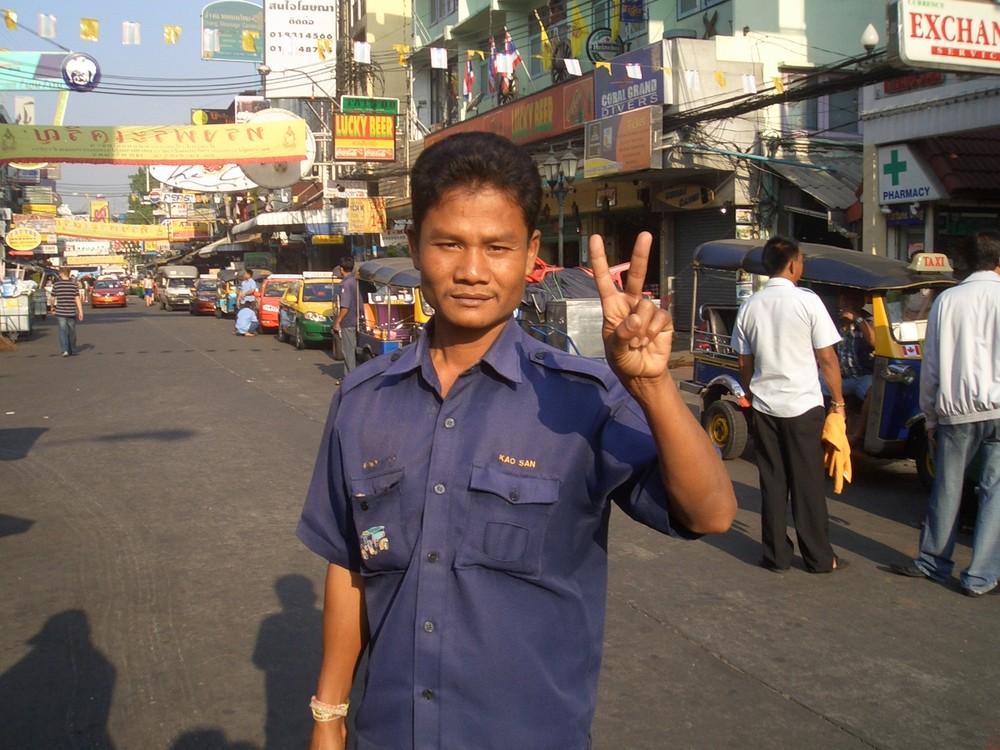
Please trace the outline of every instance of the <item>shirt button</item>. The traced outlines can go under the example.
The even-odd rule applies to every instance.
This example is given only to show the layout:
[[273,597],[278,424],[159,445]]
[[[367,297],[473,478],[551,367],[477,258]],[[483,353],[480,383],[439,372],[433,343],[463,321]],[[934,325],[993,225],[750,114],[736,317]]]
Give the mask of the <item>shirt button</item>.
[[427,633],[431,633],[434,631],[435,627],[433,622],[428,620],[423,623],[423,630]]
[[430,552],[427,556],[427,560],[432,563],[436,563],[439,559],[439,553],[435,552]]
[[433,490],[436,494],[441,495],[445,493],[446,489],[444,484],[439,483],[433,486]]
[[361,510],[366,511],[369,509],[369,504],[367,500],[363,500],[360,502],[360,506]]
[[435,692],[431,689],[425,689],[422,694],[426,700],[432,700],[435,696]]
[[446,428],[450,429],[454,427],[456,423],[454,419],[450,417],[445,419],[444,424]]
[[401,354],[400,352],[394,352],[390,357],[390,361],[394,362],[396,361],[400,358]]
[[514,489],[509,494],[509,498],[512,502],[516,502],[520,499],[520,495],[518,490]]
[[539,351],[534,353],[534,355],[533,355],[535,359],[540,361],[545,360],[546,356],[545,352]]

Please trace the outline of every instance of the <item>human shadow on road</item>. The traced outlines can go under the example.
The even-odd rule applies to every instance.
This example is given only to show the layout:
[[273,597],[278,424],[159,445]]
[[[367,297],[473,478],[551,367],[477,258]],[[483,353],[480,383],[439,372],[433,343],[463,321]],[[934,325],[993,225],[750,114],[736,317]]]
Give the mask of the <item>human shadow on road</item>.
[[260,750],[254,743],[238,741],[231,743],[227,740],[225,733],[221,730],[213,729],[197,729],[186,732],[178,737],[176,741],[171,745],[170,750]]
[[0,462],[25,459],[39,438],[47,432],[48,428],[23,427],[25,428],[14,428],[0,429]]
[[34,520],[21,518],[5,514],[0,513],[0,538],[28,532],[34,524]]
[[322,612],[317,606],[317,596],[311,581],[302,575],[290,574],[278,578],[274,586],[282,611],[266,617],[261,624],[253,656],[253,664],[264,672],[267,707],[265,725],[265,750],[298,750],[308,747],[313,723],[307,707],[317,682],[321,657]]
[[93,750],[113,750],[114,745],[108,733],[107,724],[116,677],[116,669],[92,643],[88,618],[84,610],[72,609],[53,615],[29,642],[33,649],[0,677],[0,748],[87,748]]

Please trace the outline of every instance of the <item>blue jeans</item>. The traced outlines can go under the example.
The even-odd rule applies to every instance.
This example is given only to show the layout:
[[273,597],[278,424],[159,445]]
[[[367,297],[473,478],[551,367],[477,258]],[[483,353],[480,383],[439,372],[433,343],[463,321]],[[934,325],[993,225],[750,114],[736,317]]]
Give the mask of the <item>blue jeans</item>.
[[936,432],[935,479],[925,524],[920,539],[920,555],[914,563],[933,579],[942,582],[949,580],[954,564],[952,558],[958,525],[962,491],[967,468],[981,450],[982,465],[978,482],[979,503],[970,565],[960,574],[961,587],[984,593],[994,588],[1000,575],[1000,420],[985,420],[957,425],[939,425]]
[[61,350],[70,354],[74,354],[76,347],[76,331],[77,317],[71,317],[57,316],[59,331],[60,343],[62,348]]

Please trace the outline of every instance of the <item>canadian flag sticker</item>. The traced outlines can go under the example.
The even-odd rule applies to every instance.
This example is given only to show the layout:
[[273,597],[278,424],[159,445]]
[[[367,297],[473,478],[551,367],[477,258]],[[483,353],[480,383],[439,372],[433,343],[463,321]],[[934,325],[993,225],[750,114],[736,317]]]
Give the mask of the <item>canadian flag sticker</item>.
[[908,358],[915,357],[913,358],[920,357],[920,344],[907,344],[903,346],[903,355]]

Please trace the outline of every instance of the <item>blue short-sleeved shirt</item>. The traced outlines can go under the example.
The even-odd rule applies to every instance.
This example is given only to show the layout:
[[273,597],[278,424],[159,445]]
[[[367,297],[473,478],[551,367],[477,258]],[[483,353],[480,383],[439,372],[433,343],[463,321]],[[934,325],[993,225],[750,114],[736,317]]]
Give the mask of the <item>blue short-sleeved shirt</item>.
[[299,539],[327,560],[363,574],[371,638],[366,690],[356,716],[358,750],[412,748],[469,750],[570,750],[589,747],[589,731],[595,709],[605,613],[608,522],[612,500],[638,521],[672,535],[655,449],[642,412],[606,365],[551,349],[509,323],[480,363],[460,376],[443,402],[425,337],[405,349],[369,362],[347,377],[333,401],[315,471],[298,528]]
[[357,325],[358,285],[356,277],[353,273],[345,275],[339,287],[338,298],[340,307],[350,311],[341,323],[341,328],[355,328]]
[[241,282],[240,289],[242,294],[245,295],[251,294],[257,290],[258,286],[255,280],[251,278],[245,279]]

